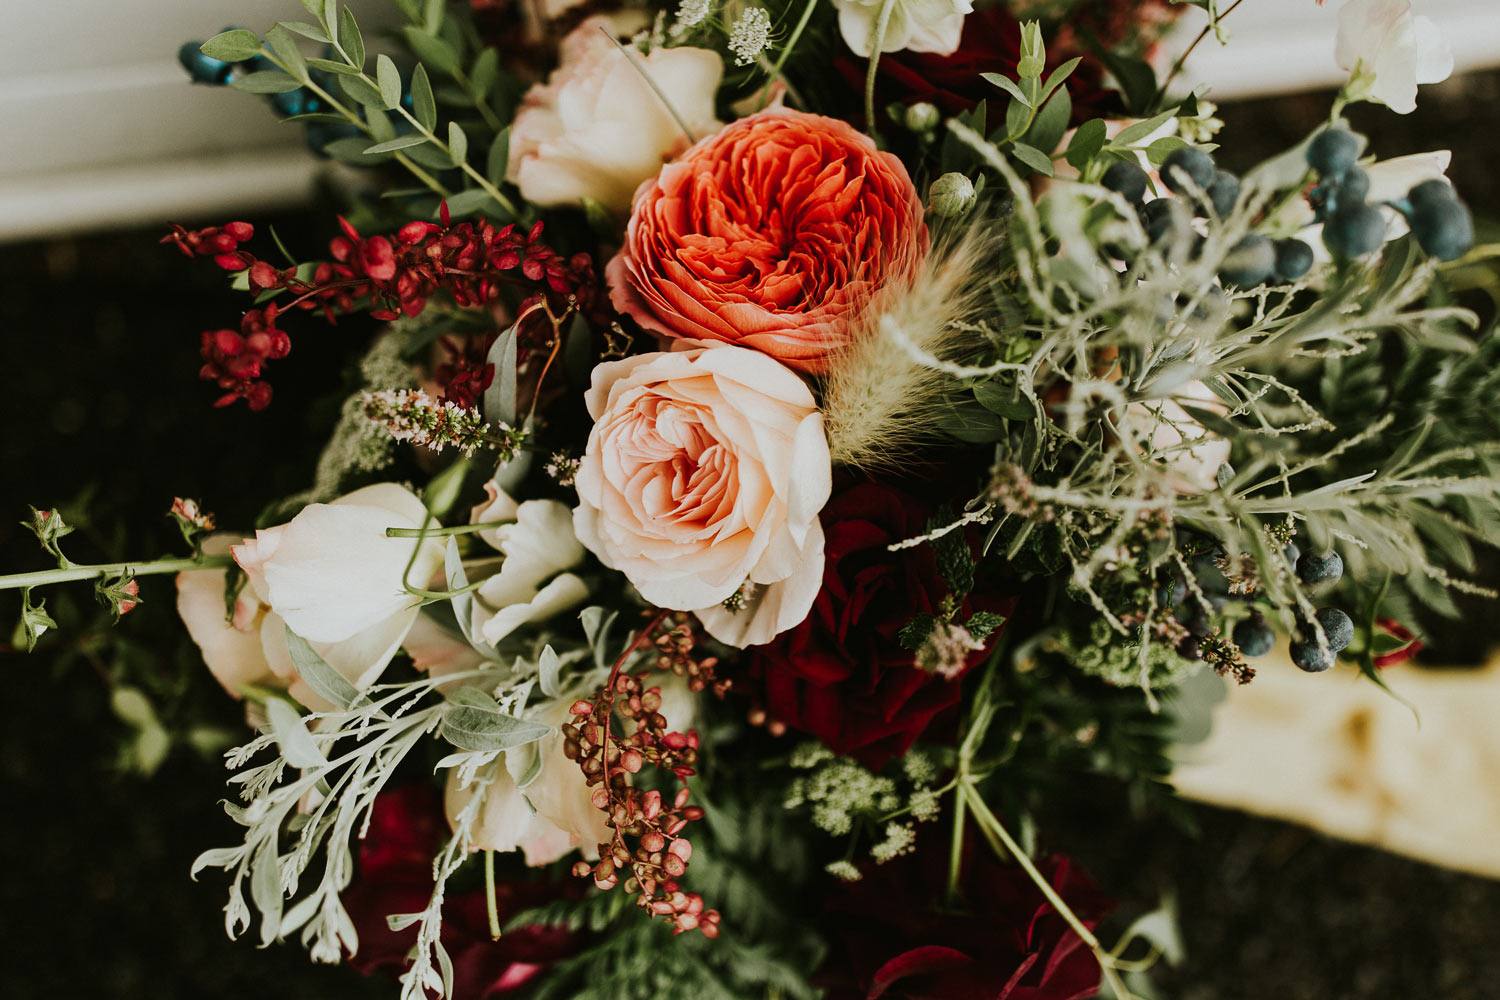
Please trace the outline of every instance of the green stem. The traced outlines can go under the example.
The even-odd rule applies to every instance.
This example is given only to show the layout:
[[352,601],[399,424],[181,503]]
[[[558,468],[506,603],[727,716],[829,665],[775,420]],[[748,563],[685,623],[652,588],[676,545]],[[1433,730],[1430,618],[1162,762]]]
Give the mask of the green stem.
[[888,26],[895,4],[895,0],[883,0],[877,19],[869,57],[865,87],[865,109],[868,133],[874,138],[879,139],[874,107],[877,70]]
[[427,529],[417,528],[388,527],[385,531],[386,537],[397,538],[420,538],[471,534],[497,527],[515,523],[514,519],[478,522],[453,526]]
[[[306,87],[367,136],[373,138],[370,128],[363,118],[343,104],[312,80],[311,76],[301,77],[294,73],[268,49],[263,47],[260,55],[285,72],[296,78]],[[403,167],[440,198],[446,199],[451,195],[442,184],[408,157],[398,151],[393,156]]]
[[1150,111],[1156,110],[1165,99],[1169,88],[1183,69],[1188,58],[1197,47],[1218,24],[1238,7],[1244,0],[1235,0],[1232,4],[1215,18],[1211,18],[1210,23],[1204,27],[1174,63],[1158,89],[1151,108],[1145,110]]
[[129,574],[136,577],[225,567],[233,562],[232,557],[224,555],[193,558],[171,558],[139,563],[127,562],[71,566],[63,568],[0,576],[0,590],[20,589],[57,583],[77,581]]
[[487,912],[491,939],[497,941],[502,937],[502,931],[499,919],[496,889],[494,851],[490,850],[484,850],[484,865],[485,871]]
[[772,67],[758,103],[762,110],[769,101],[771,90],[782,75],[783,69],[808,24],[819,0],[808,0],[802,14]]

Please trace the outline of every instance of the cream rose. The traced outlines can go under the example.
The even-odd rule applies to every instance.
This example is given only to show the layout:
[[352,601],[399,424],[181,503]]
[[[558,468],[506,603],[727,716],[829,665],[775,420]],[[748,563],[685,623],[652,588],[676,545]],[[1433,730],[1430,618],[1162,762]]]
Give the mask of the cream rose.
[[508,176],[527,201],[543,206],[577,204],[587,197],[621,213],[629,209],[634,190],[689,144],[683,125],[698,139],[719,130],[714,111],[715,97],[723,72],[722,58],[714,51],[691,47],[657,48],[645,56],[629,45],[623,49],[613,40],[623,26],[604,17],[591,17],[562,40],[560,64],[544,83],[530,88],[512,124]]
[[830,458],[820,413],[807,385],[789,369],[756,351],[721,345],[642,355],[596,366],[585,400],[594,424],[576,479],[580,502],[573,515],[577,536],[605,565],[623,572],[646,600],[663,608],[694,611],[711,636],[736,647],[763,643],[805,619],[822,581],[824,539],[818,516],[832,489]]
[[310,504],[286,524],[261,530],[231,550],[246,575],[248,589],[267,610],[260,618],[261,645],[272,671],[289,681],[289,694],[311,709],[330,707],[298,678],[284,639],[287,627],[305,641],[359,690],[373,685],[395,654],[419,615],[421,600],[404,589],[403,578],[424,586],[441,565],[443,549],[439,541],[386,537],[387,527],[419,528],[427,515],[421,500],[404,487],[387,483],[366,487],[327,504]]
[[[230,613],[226,615],[225,594],[227,571],[223,569],[183,571],[176,579],[178,613],[211,673],[232,698],[241,698],[247,685],[281,684],[266,654],[262,638],[263,626],[268,618],[274,618],[274,628],[284,627],[280,619],[263,604],[251,587],[241,588]],[[204,539],[203,552],[213,555],[227,555],[239,536],[220,534]]]

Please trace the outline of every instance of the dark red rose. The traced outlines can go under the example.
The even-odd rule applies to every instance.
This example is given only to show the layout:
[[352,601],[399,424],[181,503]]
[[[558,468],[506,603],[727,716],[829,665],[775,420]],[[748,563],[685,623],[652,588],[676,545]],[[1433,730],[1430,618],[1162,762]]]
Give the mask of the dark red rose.
[[[958,50],[948,55],[907,51],[882,54],[877,71],[877,108],[893,101],[906,105],[927,101],[950,115],[970,110],[982,99],[989,99],[991,126],[1001,123],[1008,98],[1000,89],[982,79],[981,73],[996,71],[1014,80],[1020,56],[1020,22],[1001,5],[978,10],[966,17]],[[1078,54],[1086,57],[1067,81],[1075,123],[1119,109],[1115,94],[1103,88],[1103,68],[1084,52],[1050,39],[1047,47],[1048,71]],[[868,62],[844,48],[834,62],[851,87],[862,93]]]
[[[383,793],[375,801],[369,832],[360,845],[358,875],[342,897],[359,936],[359,949],[349,963],[363,974],[401,975],[418,930],[390,931],[386,918],[391,914],[418,912],[426,907],[432,890],[432,859],[449,834],[437,789],[424,785],[411,785]],[[535,926],[506,931],[498,942],[490,939],[486,899],[482,890],[449,894],[444,907],[441,940],[454,962],[455,995],[466,1000],[486,1000],[511,994],[543,974],[550,965],[576,951],[578,935],[560,928]],[[557,898],[560,888],[545,881],[498,882],[496,895],[502,924],[517,911]]]
[[[989,848],[973,837],[965,851],[960,907],[938,904],[946,886],[947,849],[937,836],[927,836],[920,851],[867,869],[861,881],[841,885],[825,906],[833,944],[820,976],[829,1000],[1078,1000],[1096,995],[1101,971],[1093,955],[1018,866],[998,862]],[[1066,857],[1056,856],[1038,862],[1043,875],[1091,930],[1113,906]]]
[[[905,750],[960,697],[960,681],[930,674],[915,665],[914,654],[897,642],[897,632],[920,613],[935,614],[950,590],[938,570],[932,546],[925,545],[892,553],[886,546],[928,531],[929,510],[915,499],[889,486],[862,482],[835,495],[820,515],[826,538],[824,583],[809,615],[800,626],[751,651],[750,669],[769,718],[817,737],[839,754],[851,755],[874,769]],[[977,601],[986,610],[1008,614],[1013,601]],[[956,619],[963,623],[972,609],[965,600]],[[979,650],[968,659],[971,668],[985,653]]]

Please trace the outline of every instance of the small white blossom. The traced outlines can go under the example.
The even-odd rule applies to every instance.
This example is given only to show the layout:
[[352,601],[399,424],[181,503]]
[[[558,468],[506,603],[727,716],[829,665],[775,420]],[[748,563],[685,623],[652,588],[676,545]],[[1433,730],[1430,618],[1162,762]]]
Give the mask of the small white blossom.
[[772,22],[765,7],[752,6],[744,9],[732,26],[727,46],[735,56],[736,65],[744,66],[752,63],[765,51],[771,47]]
[[1413,0],[1347,0],[1339,11],[1336,56],[1338,64],[1352,75],[1345,92],[1350,99],[1378,102],[1403,115],[1414,111],[1418,85],[1441,82],[1451,74],[1454,66],[1453,53],[1433,20],[1415,13]]
[[676,13],[676,28],[683,29],[694,27],[703,22],[708,16],[712,8],[712,0],[680,0]]
[[847,882],[859,881],[862,876],[858,868],[851,862],[847,860],[838,860],[825,865],[825,871],[831,875]]
[[907,824],[892,822],[885,826],[885,839],[871,847],[871,855],[877,863],[884,863],[902,855],[909,853],[914,849],[916,836],[914,828]]
[[984,649],[984,643],[977,639],[962,624],[938,622],[934,624],[926,639],[916,654],[916,663],[922,669],[949,679],[959,676],[967,666],[970,653]]

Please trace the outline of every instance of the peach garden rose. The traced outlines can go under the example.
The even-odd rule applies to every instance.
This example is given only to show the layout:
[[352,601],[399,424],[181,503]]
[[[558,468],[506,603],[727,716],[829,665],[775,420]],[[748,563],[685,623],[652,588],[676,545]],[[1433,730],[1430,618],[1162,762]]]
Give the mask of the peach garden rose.
[[577,538],[607,566],[622,571],[646,600],[663,608],[694,611],[711,636],[738,647],[766,642],[805,619],[819,588],[823,566],[823,533],[817,516],[831,493],[831,467],[821,414],[806,383],[793,372],[763,354],[741,348],[692,346],[679,351],[640,355],[596,366],[585,400],[594,424],[576,479],[580,502],[573,515]]
[[637,190],[623,247],[606,268],[613,305],[648,330],[667,337],[721,342],[758,350],[800,371],[825,372],[830,355],[851,340],[881,297],[909,286],[929,247],[920,198],[900,160],[842,121],[780,107],[738,120],[690,149]]

